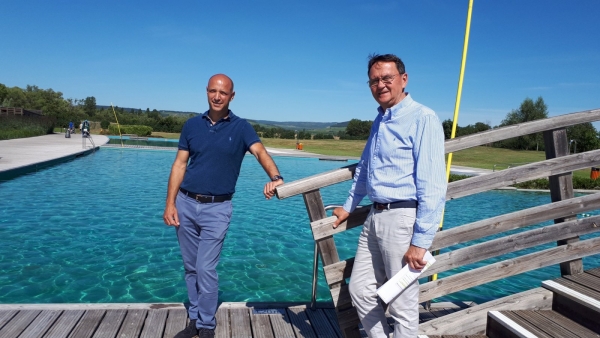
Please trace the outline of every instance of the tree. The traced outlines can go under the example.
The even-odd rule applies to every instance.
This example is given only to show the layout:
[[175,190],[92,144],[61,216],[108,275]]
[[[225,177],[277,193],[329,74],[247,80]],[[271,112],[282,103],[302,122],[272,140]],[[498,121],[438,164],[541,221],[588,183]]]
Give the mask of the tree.
[[574,153],[575,151],[575,144],[576,146],[577,152],[583,152],[587,151],[594,150],[600,147],[600,141],[598,137],[598,133],[592,123],[587,122],[589,123],[585,123],[567,127],[567,136],[570,143],[571,139],[574,143],[571,148]]
[[370,133],[370,130],[372,125],[372,121],[362,121],[358,119],[351,119],[346,127],[346,133],[349,137],[357,139],[367,139]]
[[[506,126],[547,118],[548,114],[547,106],[542,97],[540,97],[534,102],[529,98],[525,99],[517,110],[513,110],[506,115],[505,119],[501,122],[500,126]],[[538,134],[526,135],[511,139],[506,140],[497,144],[501,147],[513,149],[528,150],[543,150],[543,138],[542,133],[536,133]]]
[[96,111],[96,100],[94,96],[89,96],[91,97],[86,97],[84,101],[84,111],[89,117],[93,117],[95,115]]

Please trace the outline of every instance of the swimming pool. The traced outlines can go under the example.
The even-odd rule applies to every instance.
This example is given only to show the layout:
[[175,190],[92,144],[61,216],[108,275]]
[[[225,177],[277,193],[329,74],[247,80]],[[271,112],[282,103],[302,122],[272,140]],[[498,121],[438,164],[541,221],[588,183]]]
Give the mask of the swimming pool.
[[[174,229],[164,225],[162,221],[167,180],[176,152],[105,148],[95,153],[45,170],[0,183],[0,303],[182,302],[187,299],[180,255]],[[261,192],[267,177],[254,158],[248,155],[243,164],[234,201],[234,213],[219,267],[220,301],[309,301],[311,291],[313,242],[303,201],[300,196],[284,200],[265,200]],[[447,207],[445,228],[548,202],[549,195],[544,193],[505,191],[493,191],[450,201]],[[539,281],[560,276],[558,266],[553,266],[496,282],[491,286],[473,288],[445,298],[480,302],[539,286]],[[287,182],[339,167],[344,164],[305,158],[275,157],[276,161]],[[359,228],[335,236],[341,258],[345,259],[354,255]],[[346,196],[350,181],[321,190],[325,204],[341,204]],[[322,274],[319,278],[318,299],[329,300],[329,293]],[[587,268],[600,266],[599,257],[584,259]]]

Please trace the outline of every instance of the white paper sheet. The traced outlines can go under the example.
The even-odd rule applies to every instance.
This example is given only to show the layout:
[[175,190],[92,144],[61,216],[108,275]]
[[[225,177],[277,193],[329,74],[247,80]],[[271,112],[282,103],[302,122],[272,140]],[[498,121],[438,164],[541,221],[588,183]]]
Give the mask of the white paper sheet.
[[424,256],[423,260],[427,262],[424,268],[420,271],[411,269],[407,264],[400,271],[377,290],[378,296],[386,303],[388,303],[400,294],[408,286],[414,281],[435,262],[435,259],[428,250]]

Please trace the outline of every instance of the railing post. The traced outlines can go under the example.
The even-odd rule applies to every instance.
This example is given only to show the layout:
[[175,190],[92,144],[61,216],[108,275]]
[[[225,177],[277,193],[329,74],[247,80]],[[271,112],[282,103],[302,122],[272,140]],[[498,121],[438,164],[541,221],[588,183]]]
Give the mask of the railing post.
[[[544,138],[546,158],[550,159],[569,155],[569,141],[564,127],[559,129],[550,130],[544,131]],[[554,175],[549,177],[550,192],[552,202],[562,201],[561,200],[573,198],[574,196],[572,180],[572,173]],[[581,259],[564,262],[560,264],[561,276],[583,273],[583,264]],[[564,245],[579,241],[579,236],[558,241],[556,245]],[[576,216],[555,219],[554,222],[559,223],[571,220],[576,219]]]
[[[342,309],[336,306],[336,314],[340,325],[340,329],[345,338],[360,338],[360,332],[358,328],[358,323],[355,309],[347,305]],[[312,222],[326,218],[327,215],[320,191],[317,189],[303,193],[303,197],[308,214],[310,222]],[[336,246],[332,235],[316,241],[316,243],[322,260],[323,267],[340,261]],[[330,289],[339,288],[345,283],[342,282],[330,285]],[[339,291],[342,292],[347,292],[347,287]]]

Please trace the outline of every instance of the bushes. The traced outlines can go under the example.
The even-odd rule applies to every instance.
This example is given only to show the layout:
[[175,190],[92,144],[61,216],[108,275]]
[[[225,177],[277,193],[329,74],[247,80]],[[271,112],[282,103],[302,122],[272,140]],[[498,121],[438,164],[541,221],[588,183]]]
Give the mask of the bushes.
[[[150,136],[152,132],[152,128],[148,126],[138,125],[120,125],[121,134],[134,134],[140,136]],[[119,130],[116,124],[111,124],[109,127],[109,131],[111,135],[119,135]]]
[[43,135],[53,133],[55,119],[44,116],[36,117],[38,116],[16,116],[10,115],[8,116],[0,116],[0,140],[23,138]]

